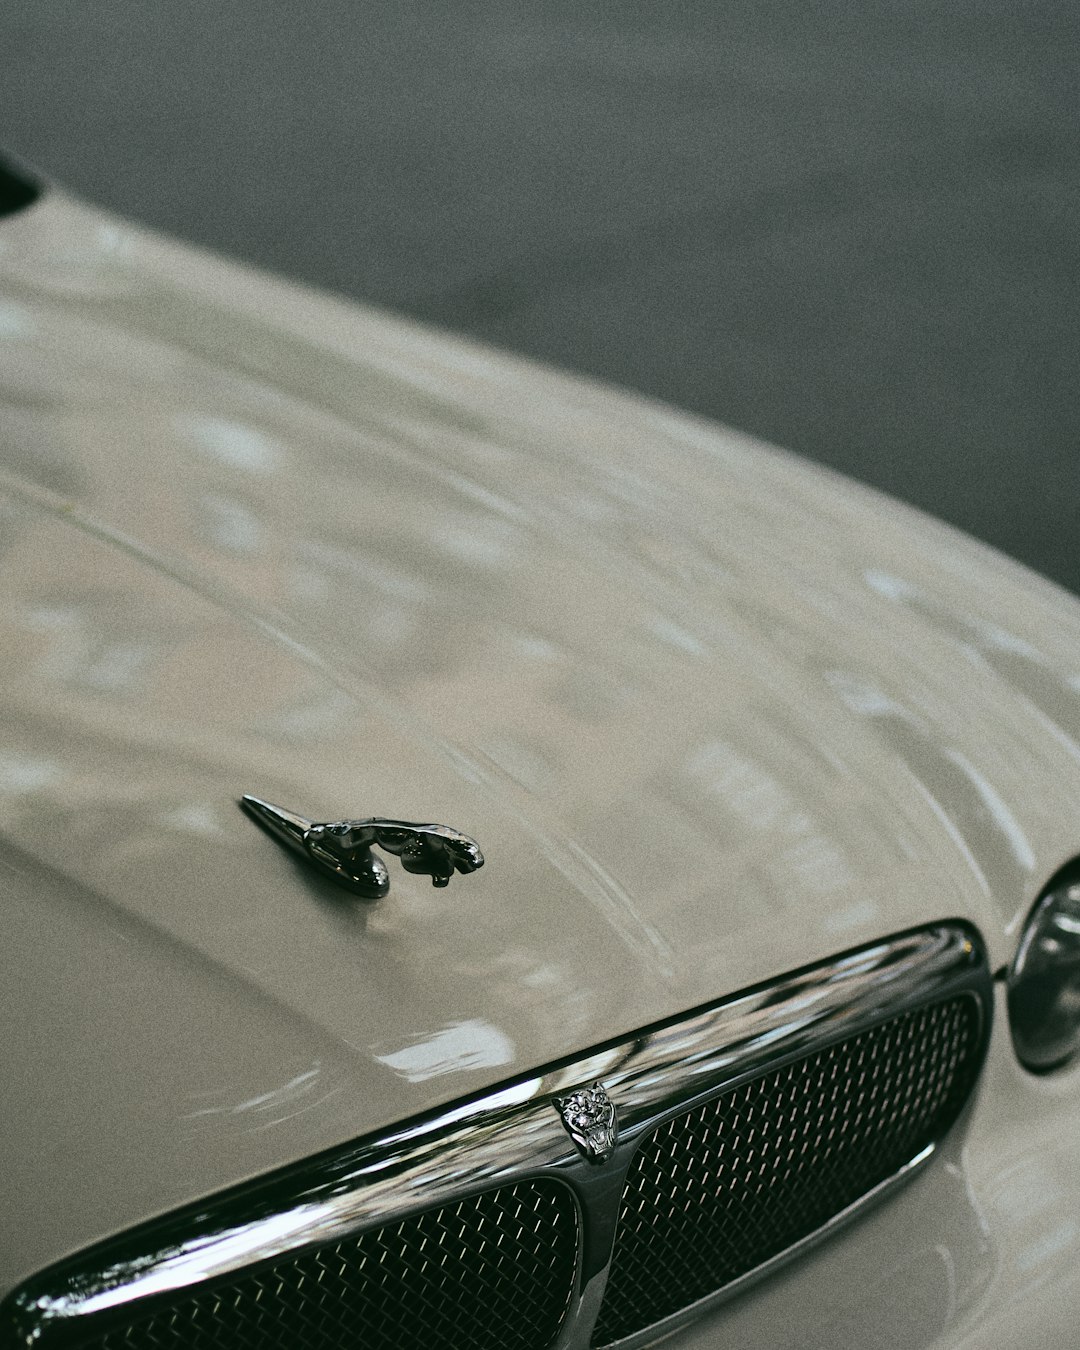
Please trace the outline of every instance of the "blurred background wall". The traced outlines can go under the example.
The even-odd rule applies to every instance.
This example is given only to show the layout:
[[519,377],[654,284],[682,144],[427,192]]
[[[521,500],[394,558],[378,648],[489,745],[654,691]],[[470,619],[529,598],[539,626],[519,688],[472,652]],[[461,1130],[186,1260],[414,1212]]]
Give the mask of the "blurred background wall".
[[803,0],[683,0],[678,4],[568,0],[318,0],[53,0],[0,6],[0,142],[72,190],[137,219],[304,280],[626,385],[760,435],[892,492],[967,529],[1080,592],[1080,82],[1080,8],[1071,0],[842,0],[815,6]]

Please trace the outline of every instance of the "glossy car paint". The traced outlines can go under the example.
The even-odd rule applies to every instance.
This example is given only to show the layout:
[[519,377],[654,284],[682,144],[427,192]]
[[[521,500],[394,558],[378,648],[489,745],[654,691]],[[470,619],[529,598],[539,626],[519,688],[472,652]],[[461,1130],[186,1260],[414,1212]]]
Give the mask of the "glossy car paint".
[[[1043,882],[1080,848],[1080,611],[1058,590],[943,526],[735,433],[180,249],[55,192],[0,225],[0,853],[5,927],[0,966],[8,1009],[0,1059],[0,1202],[11,1239],[0,1243],[0,1290],[90,1242],[243,1179],[452,1101],[603,1040],[892,931],[949,916],[974,921],[1001,967]],[[976,1110],[942,1162],[851,1233],[684,1336],[685,1344],[907,1344],[1004,1344],[1061,1314],[1080,1254],[1077,1075],[1035,1079],[1018,1069],[1000,1016]],[[243,790],[317,817],[373,814],[445,821],[477,837],[488,865],[442,892],[398,870],[388,899],[365,906],[304,871],[238,811]]]

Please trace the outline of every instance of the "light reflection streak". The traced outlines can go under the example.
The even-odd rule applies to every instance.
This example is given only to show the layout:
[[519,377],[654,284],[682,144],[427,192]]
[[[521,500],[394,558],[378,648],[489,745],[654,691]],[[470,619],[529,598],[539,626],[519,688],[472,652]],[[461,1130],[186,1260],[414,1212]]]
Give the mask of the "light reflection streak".
[[79,1296],[61,1296],[50,1302],[46,1311],[51,1318],[74,1314],[84,1316],[119,1306],[137,1299],[184,1288],[208,1278],[224,1264],[231,1268],[250,1259],[253,1234],[257,1231],[259,1250],[269,1257],[284,1254],[295,1247],[297,1236],[317,1227],[320,1212],[330,1208],[326,1204],[305,1206],[243,1226],[230,1233],[217,1233],[155,1256],[155,1265],[133,1281],[131,1266],[114,1267],[102,1273],[102,1280],[110,1285],[95,1294]]
[[277,472],[284,457],[281,447],[253,427],[229,419],[206,414],[192,414],[176,418],[177,430],[206,455],[227,467],[261,475]]
[[0,305],[0,340],[7,340],[27,337],[32,330],[32,321],[28,312],[21,307],[13,304]]
[[52,760],[44,757],[14,752],[0,753],[0,794],[22,795],[35,792],[57,781],[62,775],[61,767]]
[[962,833],[943,806],[922,782],[916,778],[915,783],[916,788],[940,821],[967,863],[981,890],[988,896],[992,894],[988,880],[982,868],[975,857]]
[[375,1055],[376,1060],[390,1068],[410,1082],[420,1082],[452,1072],[504,1066],[514,1062],[516,1052],[512,1041],[498,1028],[479,1020],[469,1020],[451,1024],[426,1037],[394,1051]]
[[975,787],[991,815],[1008,841],[1018,864],[1027,871],[1032,871],[1036,864],[1034,852],[1019,823],[994,788],[969,760],[958,751],[946,750],[946,755],[956,764]]

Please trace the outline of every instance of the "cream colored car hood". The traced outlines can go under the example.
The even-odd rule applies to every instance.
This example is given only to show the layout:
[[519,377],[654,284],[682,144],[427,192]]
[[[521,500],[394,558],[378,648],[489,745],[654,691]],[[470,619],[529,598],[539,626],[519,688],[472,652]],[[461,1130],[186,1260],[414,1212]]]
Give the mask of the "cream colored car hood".
[[[1009,960],[1016,925],[1045,879],[1080,842],[1080,614],[1065,594],[943,526],[732,432],[180,249],[56,194],[0,227],[0,857],[5,925],[0,964],[9,1010],[0,1055],[0,1207],[18,1250],[0,1249],[0,1289],[44,1262],[155,1213],[831,953],[928,920],[965,915],[983,930],[997,965]],[[448,823],[478,838],[488,866],[440,892],[391,861],[390,897],[366,906],[305,872],[236,808],[244,790],[320,818],[377,814]]]

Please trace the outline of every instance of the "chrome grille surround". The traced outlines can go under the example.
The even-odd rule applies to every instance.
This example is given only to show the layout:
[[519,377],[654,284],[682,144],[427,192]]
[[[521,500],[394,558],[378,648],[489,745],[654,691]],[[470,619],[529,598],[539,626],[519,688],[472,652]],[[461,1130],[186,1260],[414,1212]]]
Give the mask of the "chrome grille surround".
[[[975,1038],[963,1071],[966,1087],[974,1082],[990,1034],[991,978],[980,938],[968,925],[957,922],[919,929],[849,952],[504,1084],[484,1095],[338,1150],[138,1230],[42,1273],[14,1292],[0,1308],[0,1347],[81,1347],[159,1308],[252,1270],[501,1187],[537,1178],[559,1179],[574,1191],[580,1211],[576,1279],[558,1343],[560,1350],[590,1346],[607,1284],[624,1186],[639,1145],[675,1117],[686,1117],[725,1093],[919,1008],[970,998]],[[808,1234],[709,1294],[616,1342],[629,1350],[743,1288],[805,1248],[904,1179],[931,1157],[938,1140],[932,1137],[888,1175]],[[618,1109],[619,1138],[612,1160],[599,1166],[585,1160],[565,1130],[552,1099],[599,1080]],[[963,1107],[959,1100],[951,1118],[939,1121],[943,1134]]]

